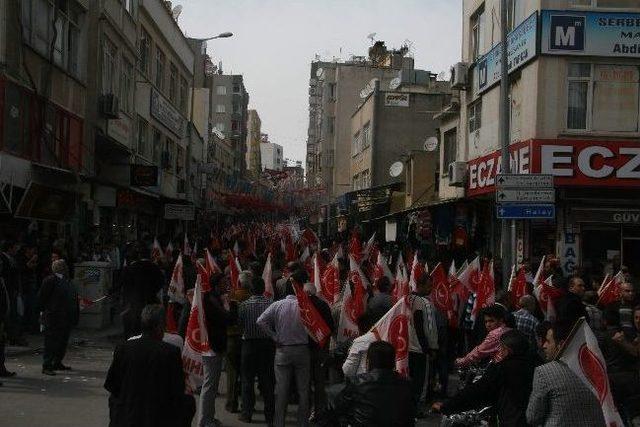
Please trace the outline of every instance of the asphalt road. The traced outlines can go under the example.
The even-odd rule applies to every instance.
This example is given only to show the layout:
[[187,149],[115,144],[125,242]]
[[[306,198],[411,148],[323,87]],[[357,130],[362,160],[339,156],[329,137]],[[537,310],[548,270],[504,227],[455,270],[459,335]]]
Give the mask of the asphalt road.
[[[38,349],[41,345],[41,337],[30,337],[31,349],[23,349],[17,354],[14,348],[7,357],[7,367],[17,372],[17,377],[2,380],[4,384],[0,389],[0,427],[70,427],[77,426],[108,427],[108,394],[103,388],[104,379],[112,357],[113,344],[104,338],[92,338],[91,334],[81,332],[74,334],[64,363],[73,367],[72,371],[60,373],[52,378],[41,374],[41,353]],[[224,395],[216,399],[217,415],[224,426],[245,426],[237,418],[237,414],[230,414],[224,408]],[[260,402],[258,402],[252,425],[264,425]],[[290,405],[287,425],[295,426],[295,407]],[[439,426],[437,418],[419,421],[418,426]],[[223,377],[221,381],[221,391],[223,395],[225,382]]]

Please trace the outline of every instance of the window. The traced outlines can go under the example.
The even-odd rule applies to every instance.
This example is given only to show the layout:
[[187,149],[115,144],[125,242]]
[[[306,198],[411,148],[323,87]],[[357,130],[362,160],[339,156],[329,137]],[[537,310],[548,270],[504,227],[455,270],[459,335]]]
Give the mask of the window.
[[233,131],[237,131],[239,130],[239,126],[238,121],[234,120],[231,123],[231,130]]
[[176,104],[177,89],[178,81],[178,72],[176,66],[172,63],[170,64],[169,87],[169,100]]
[[163,169],[172,172],[174,171],[174,165],[175,153],[174,155],[175,146],[174,142],[170,138],[165,138],[164,151],[163,149],[161,165]]
[[326,130],[328,134],[333,134],[335,129],[335,117],[333,116],[329,116],[328,118],[327,116],[326,126]]
[[179,107],[182,112],[186,115],[188,114],[187,104],[188,98],[188,85],[187,81],[184,77],[180,77],[180,98]]
[[361,133],[362,135],[362,148],[363,150],[368,147],[370,146],[371,140],[371,135],[370,122],[367,122],[364,126]]
[[240,109],[239,104],[233,101],[232,108],[233,113],[239,113]]
[[138,116],[138,140],[137,151],[139,155],[145,158],[150,158],[149,154],[150,154],[148,135],[148,124],[145,120]]
[[225,130],[225,124],[221,122],[218,122],[215,127],[221,132],[224,132]]
[[157,129],[153,127],[152,153],[153,151],[153,163],[160,166],[160,158],[162,150],[162,136],[161,132]]
[[217,104],[216,107],[216,113],[225,113],[226,111],[225,105],[223,104]]
[[468,107],[468,125],[470,133],[480,129],[481,125],[481,119],[482,103],[481,98]]
[[226,88],[227,90],[226,86],[219,85],[217,86],[216,87],[216,94],[219,95],[226,95],[227,93]]
[[352,156],[354,156],[360,152],[360,132],[358,132],[353,136],[352,143],[352,148],[351,153],[352,151]]
[[81,37],[81,29],[83,25],[84,11],[74,1],[62,0],[56,0],[57,6],[57,17],[56,22],[52,23],[54,12],[53,2],[49,0],[21,0],[21,17],[24,41],[41,54],[48,57],[51,44],[55,35],[55,40],[53,44],[53,55],[54,63],[77,77],[81,77],[82,70],[78,67],[82,50],[78,47]]
[[122,56],[122,65],[120,85],[120,102],[121,110],[129,114],[132,110],[132,103],[133,85],[132,81],[133,77],[133,66],[131,62],[126,58]]
[[181,146],[177,145],[176,146],[177,151],[176,158],[176,174],[181,175],[184,170],[184,150]]
[[239,94],[240,92],[240,84],[237,84],[237,83],[233,85],[233,93],[235,94]]
[[140,69],[144,74],[148,75],[150,70],[151,44],[151,40],[150,36],[146,30],[143,28],[141,29],[140,44]]
[[159,90],[164,90],[165,55],[156,45],[156,65],[155,84]]
[[448,165],[456,160],[457,144],[457,130],[458,129],[454,128],[444,132],[443,139],[442,147],[443,153],[443,174],[446,175],[448,174]]
[[102,56],[103,60],[102,65],[102,94],[110,94],[115,93],[115,84],[117,64],[117,52],[116,47],[106,36],[102,45]]
[[[522,22],[524,18],[524,12],[525,2],[516,0],[507,0],[507,31],[510,32]],[[498,27],[499,30],[499,24]]]
[[581,63],[570,63],[568,71],[567,116],[567,128],[571,130],[637,132],[639,127],[640,72],[637,66]]
[[470,24],[471,32],[471,53],[473,61],[477,60],[484,52],[484,39],[485,21],[484,6],[479,9],[472,15]]
[[329,96],[329,100],[331,101],[335,101],[336,99],[336,83],[329,83],[328,88]]

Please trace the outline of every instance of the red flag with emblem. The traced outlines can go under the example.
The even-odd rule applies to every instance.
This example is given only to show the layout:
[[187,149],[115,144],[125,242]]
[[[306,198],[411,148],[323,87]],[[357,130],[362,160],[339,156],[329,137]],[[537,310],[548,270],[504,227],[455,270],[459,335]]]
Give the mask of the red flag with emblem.
[[353,292],[348,284],[345,288],[339,322],[338,341],[341,342],[358,336],[359,332],[357,324],[359,318],[364,314],[366,307],[366,289],[368,286],[368,282],[364,276],[353,256],[350,256],[350,281],[353,287]]
[[477,257],[469,263],[458,276],[461,284],[470,291],[475,292],[480,282],[481,276],[481,271],[479,257]]
[[185,288],[183,272],[183,263],[182,254],[180,254],[177,259],[173,270],[170,282],[168,288],[168,292],[169,300],[175,302],[182,304],[186,303],[185,294]]
[[416,291],[417,287],[417,283],[420,279],[426,272],[425,267],[419,261],[417,251],[414,255],[413,260],[411,267],[409,283],[410,289],[412,291]]
[[353,257],[355,261],[359,264],[362,258],[362,247],[359,236],[354,232],[349,243],[348,252],[349,256]]
[[262,279],[264,280],[265,286],[264,296],[268,298],[274,298],[273,279],[271,253],[269,253],[264,267],[262,275]]
[[602,287],[598,292],[599,297],[598,300],[597,305],[601,307],[605,307],[620,300],[620,286],[624,281],[624,277],[622,271],[620,271]]
[[157,238],[154,238],[154,239],[152,247],[151,256],[152,260],[157,262],[163,258],[163,252]]
[[232,255],[232,253],[228,253],[228,265],[230,269],[230,278],[231,282],[232,290],[237,290],[239,287],[239,276],[241,269],[237,258]]
[[526,273],[524,267],[520,267],[516,274],[515,267],[516,266],[512,266],[511,277],[509,283],[508,291],[510,295],[511,302],[513,307],[517,307],[521,297],[527,294],[527,290]]
[[408,351],[409,353],[409,327],[412,314],[411,305],[409,301],[410,296],[405,296],[396,302],[394,306],[377,322],[371,330],[375,339],[387,341],[392,344],[395,349],[396,363],[396,371],[401,375],[405,377],[409,377]]
[[539,305],[547,320],[554,317],[554,302],[564,295],[563,291],[553,286],[552,281],[553,276],[550,276],[540,284],[534,288],[534,294],[538,301]]
[[311,301],[309,296],[305,293],[300,285],[294,282],[294,289],[298,301],[300,317],[303,324],[307,332],[312,339],[322,347],[324,348],[331,334],[331,330],[322,317],[317,309]]
[[606,363],[595,336],[585,319],[581,317],[575,325],[571,335],[567,340],[561,350],[561,354],[556,357],[563,361],[582,381],[593,393],[597,398],[602,408],[606,426],[611,427],[623,427],[624,425],[614,403],[607,371]]
[[338,255],[336,254],[331,262],[327,266],[322,274],[320,282],[320,291],[318,295],[330,304],[334,304],[339,300],[340,294],[340,277]]
[[205,266],[210,275],[212,275],[216,273],[223,273],[223,272],[211,254],[208,249],[205,248]]
[[394,285],[392,293],[392,297],[395,302],[410,294],[409,287],[409,282],[408,273],[401,254],[400,254],[397,261],[396,266],[396,275],[394,279]]
[[182,352],[183,369],[185,374],[186,394],[194,394],[201,387],[203,379],[202,356],[213,356],[214,354],[209,344],[202,300],[202,283],[203,279],[199,273],[196,280],[190,314],[186,331],[184,345]]
[[435,306],[441,313],[447,317],[449,324],[452,328],[456,326],[457,320],[453,305],[452,296],[450,292],[450,285],[446,274],[444,268],[441,263],[438,263],[431,273],[432,287],[432,291],[430,296],[431,300]]
[[476,298],[472,309],[471,316],[472,319],[476,319],[482,309],[491,305],[495,302],[495,287],[493,269],[493,261],[489,262],[486,262],[482,271],[480,281],[476,291]]

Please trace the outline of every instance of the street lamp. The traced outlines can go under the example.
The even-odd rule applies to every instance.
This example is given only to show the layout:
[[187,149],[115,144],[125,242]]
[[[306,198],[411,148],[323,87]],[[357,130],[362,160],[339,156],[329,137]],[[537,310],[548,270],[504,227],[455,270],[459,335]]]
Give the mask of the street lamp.
[[233,36],[233,33],[231,32],[223,32],[216,36],[205,38],[195,38],[192,40],[198,40],[196,41],[204,42],[215,39],[224,38],[228,38]]

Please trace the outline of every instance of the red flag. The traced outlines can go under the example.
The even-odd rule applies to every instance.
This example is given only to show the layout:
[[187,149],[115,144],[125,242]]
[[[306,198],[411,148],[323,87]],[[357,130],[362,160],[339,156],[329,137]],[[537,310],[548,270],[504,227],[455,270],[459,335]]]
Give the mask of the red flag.
[[353,257],[355,261],[359,264],[361,262],[362,254],[362,246],[359,237],[357,233],[353,233],[349,245],[348,252],[349,256]]
[[521,297],[527,294],[527,290],[526,275],[524,267],[520,267],[517,272],[517,275],[515,272],[515,266],[513,266],[510,280],[508,289],[513,307],[517,307],[518,304]]
[[175,334],[178,333],[178,327],[175,316],[175,307],[174,303],[170,303],[167,305],[166,318],[166,323],[165,328],[166,332]]
[[437,309],[447,317],[449,324],[452,328],[456,326],[457,320],[453,306],[452,297],[450,291],[450,285],[446,274],[444,268],[441,263],[438,263],[431,273],[431,277],[433,288],[432,287],[431,299]]
[[205,248],[205,266],[210,275],[212,275],[216,273],[223,273],[222,269],[220,268],[208,249]]
[[317,235],[312,229],[308,228],[306,228],[303,232],[301,236],[301,238],[306,245],[311,246],[311,247],[316,249],[320,249],[320,241]]
[[329,263],[323,273],[320,281],[321,287],[319,294],[324,300],[331,304],[336,303],[340,296],[340,277],[338,256],[336,253],[331,263]]
[[550,276],[545,280],[538,286],[534,288],[534,293],[539,303],[541,309],[545,315],[548,320],[549,317],[553,317],[553,313],[549,309],[553,310],[554,305],[556,300],[564,295],[563,291],[557,288],[552,285],[552,276]]
[[230,252],[228,255],[228,265],[230,269],[230,275],[232,290],[237,290],[239,287],[239,276],[241,269],[238,260]]
[[408,299],[410,297],[406,296],[398,301],[394,305],[374,326],[371,331],[377,340],[383,340],[390,343],[394,346],[396,355],[396,371],[401,375],[405,377],[409,376],[408,365],[409,337],[409,327],[412,314],[411,305]]
[[299,307],[300,317],[307,332],[312,339],[322,347],[324,348],[331,334],[330,329],[309,297],[298,283],[294,283],[294,288]]
[[211,290],[210,279],[210,272],[197,260],[195,264],[196,266],[196,270],[199,277],[201,281],[201,289],[203,293],[209,292]]
[[415,253],[411,267],[411,270],[409,284],[411,291],[416,291],[417,287],[417,283],[420,279],[426,272],[424,265],[419,262],[417,253]]
[[157,239],[158,238],[154,238],[153,244],[152,247],[151,256],[152,260],[157,262],[163,258],[163,252]]
[[480,282],[476,290],[476,297],[471,315],[472,319],[476,319],[481,309],[482,309],[494,303],[495,301],[495,287],[493,271],[493,261],[485,263],[485,264],[481,274]]
[[397,261],[396,266],[396,275],[394,279],[394,285],[392,293],[392,297],[395,302],[409,295],[409,282],[408,273],[401,254],[400,254]]
[[368,258],[374,248],[375,244],[375,237],[376,233],[374,232],[373,234],[367,242],[362,252],[362,256],[365,258]]
[[174,251],[171,240],[169,241],[165,249],[165,258],[167,262],[172,262],[173,258],[173,249]]
[[191,252],[191,259],[192,263],[196,263],[198,259],[198,244],[197,239],[194,244],[193,250]]
[[262,279],[264,280],[265,286],[264,296],[268,298],[274,298],[273,279],[272,266],[271,257],[271,253],[269,253],[264,267],[262,275]]
[[202,384],[203,377],[202,360],[203,355],[210,356],[214,355],[209,344],[202,300],[202,277],[198,273],[194,290],[193,300],[189,317],[182,354],[183,367],[185,374],[186,394],[193,394],[199,389]]
[[344,341],[349,338],[354,338],[358,336],[359,332],[357,324],[359,318],[364,314],[366,307],[366,287],[368,287],[368,283],[353,256],[350,256],[350,280],[353,286],[353,293],[349,284],[345,288],[339,322],[338,341]]
[[624,425],[614,403],[605,361],[595,336],[585,320],[582,317],[574,327],[574,332],[562,349],[559,357],[582,381],[594,394],[601,404],[606,426],[611,427],[620,427]]
[[544,271],[544,267],[546,256],[543,256],[540,262],[539,266],[535,275],[533,281],[534,288],[542,284],[546,279]]
[[185,295],[185,288],[183,272],[183,263],[182,254],[179,254],[174,267],[168,289],[169,300],[183,304],[186,302]]
[[373,275],[373,279],[374,283],[380,280],[381,278],[386,276],[389,279],[390,283],[393,283],[394,278],[388,266],[381,253],[378,252],[375,266]]
[[469,290],[475,292],[480,282],[481,276],[481,271],[479,257],[477,257],[472,261],[470,262],[458,276],[459,279],[463,286]]
[[624,276],[621,270],[606,284],[598,292],[599,296],[597,304],[598,306],[605,307],[620,300],[620,286],[624,281]]

